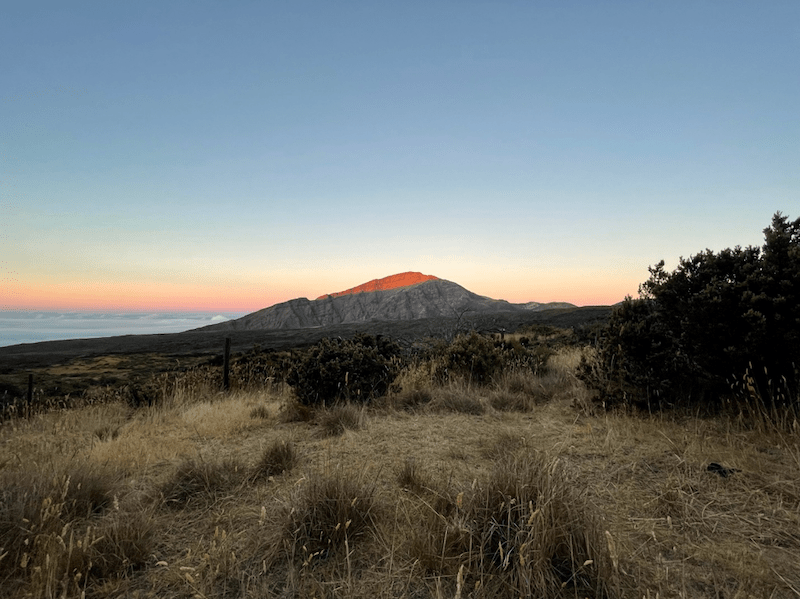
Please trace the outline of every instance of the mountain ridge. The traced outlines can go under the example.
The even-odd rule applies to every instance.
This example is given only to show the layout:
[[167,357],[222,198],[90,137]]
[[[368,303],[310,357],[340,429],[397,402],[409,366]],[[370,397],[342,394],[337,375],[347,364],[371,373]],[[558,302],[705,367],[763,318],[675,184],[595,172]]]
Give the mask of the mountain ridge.
[[[264,330],[314,328],[342,324],[382,321],[403,321],[446,317],[460,317],[465,314],[484,314],[537,311],[558,307],[575,307],[565,303],[540,304],[535,302],[517,304],[478,295],[453,282],[430,275],[409,272],[374,280],[346,291],[323,295],[315,300],[297,298],[262,309],[234,320],[207,326],[195,330],[206,331]],[[389,288],[372,290],[366,289],[384,285]],[[413,281],[403,286],[402,281]]]

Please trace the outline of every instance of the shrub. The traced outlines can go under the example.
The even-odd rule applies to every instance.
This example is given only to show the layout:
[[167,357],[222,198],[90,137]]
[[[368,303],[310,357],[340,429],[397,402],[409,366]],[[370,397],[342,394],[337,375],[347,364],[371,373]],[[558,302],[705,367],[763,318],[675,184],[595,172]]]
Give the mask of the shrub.
[[504,364],[502,353],[492,340],[473,331],[468,335],[459,335],[444,351],[444,358],[440,368],[440,378],[443,382],[461,378],[469,383],[481,385],[489,384],[494,376],[498,375],[502,371]]
[[366,403],[387,393],[400,370],[400,347],[395,343],[382,337],[358,334],[352,340],[324,339],[297,358],[287,376],[287,382],[293,389],[300,403],[304,405],[330,405],[338,401],[352,401]]
[[768,398],[777,380],[790,397],[797,397],[798,381],[796,365],[800,363],[800,278],[800,219],[790,222],[778,212],[766,230],[764,247],[726,249],[716,254],[709,250],[680,261],[678,267],[671,273],[665,271],[663,261],[650,269],[650,278],[640,287],[640,299],[627,299],[613,313],[599,343],[600,372],[593,372],[584,364],[583,378],[597,388],[604,402],[656,407],[678,403],[715,408],[730,392],[729,380],[740,380],[749,370],[757,395]]

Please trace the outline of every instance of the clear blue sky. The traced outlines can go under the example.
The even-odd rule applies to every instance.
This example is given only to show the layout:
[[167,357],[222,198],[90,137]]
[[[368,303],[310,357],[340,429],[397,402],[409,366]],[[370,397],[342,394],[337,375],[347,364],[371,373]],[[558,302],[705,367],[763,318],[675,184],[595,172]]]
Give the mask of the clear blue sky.
[[409,269],[451,280],[484,295],[516,301],[570,301],[577,304],[612,303],[636,292],[650,265],[710,249],[762,243],[762,231],[777,210],[800,217],[800,2],[597,2],[583,1],[501,2],[19,2],[5,0],[0,29],[0,308],[197,309],[250,311],[298,296],[314,297]]

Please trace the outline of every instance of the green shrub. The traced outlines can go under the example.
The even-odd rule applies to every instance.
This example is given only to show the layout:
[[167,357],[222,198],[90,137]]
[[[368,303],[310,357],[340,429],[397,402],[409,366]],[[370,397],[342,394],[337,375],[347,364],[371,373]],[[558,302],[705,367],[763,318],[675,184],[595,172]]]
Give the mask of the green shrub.
[[678,404],[714,409],[730,394],[730,380],[740,380],[748,372],[753,378],[754,395],[768,400],[774,395],[770,390],[780,387],[786,396],[796,398],[799,382],[796,368],[800,360],[800,219],[790,222],[778,212],[765,232],[765,243],[761,249],[755,247],[727,249],[715,254],[709,250],[680,261],[678,267],[671,273],[665,271],[663,261],[649,269],[651,276],[640,288],[640,300],[627,298],[613,313],[599,343],[599,368],[593,369],[585,363],[582,370],[584,380],[599,390],[601,401],[655,407]]
[[293,389],[300,403],[304,405],[330,405],[338,401],[350,401],[366,403],[387,393],[399,372],[401,364],[399,346],[386,338],[360,334],[351,340],[325,339],[301,354],[295,361],[287,376],[287,382]]
[[462,379],[469,383],[483,385],[491,383],[492,379],[504,369],[504,361],[501,349],[490,339],[475,332],[465,335],[459,335],[444,351],[443,362],[441,366],[440,377],[443,381]]

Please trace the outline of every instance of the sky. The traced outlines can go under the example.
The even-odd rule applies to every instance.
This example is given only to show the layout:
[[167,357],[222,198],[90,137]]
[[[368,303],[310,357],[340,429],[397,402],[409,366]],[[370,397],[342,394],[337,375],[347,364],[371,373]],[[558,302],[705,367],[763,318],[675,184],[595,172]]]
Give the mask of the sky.
[[664,259],[668,267],[705,249],[759,245],[775,211],[800,217],[800,2],[616,1],[293,1],[49,2],[4,0],[0,36],[0,310],[191,310],[249,312],[297,297],[314,298],[399,272],[417,271],[453,281],[481,295],[517,302],[567,301],[580,305],[612,304],[636,293],[650,266]]

